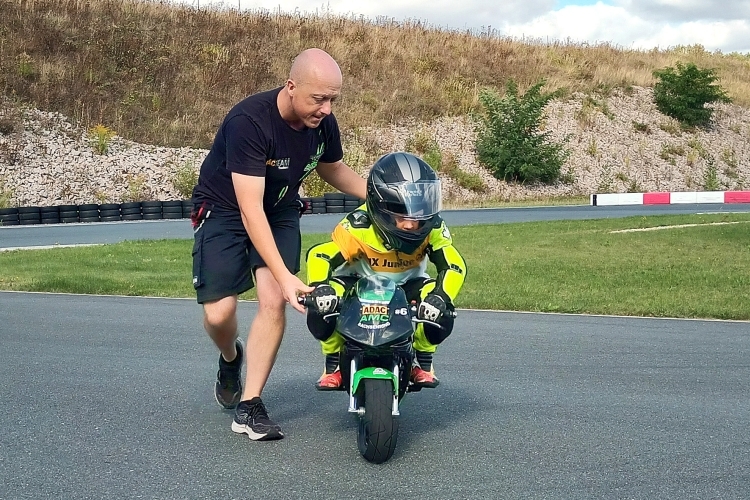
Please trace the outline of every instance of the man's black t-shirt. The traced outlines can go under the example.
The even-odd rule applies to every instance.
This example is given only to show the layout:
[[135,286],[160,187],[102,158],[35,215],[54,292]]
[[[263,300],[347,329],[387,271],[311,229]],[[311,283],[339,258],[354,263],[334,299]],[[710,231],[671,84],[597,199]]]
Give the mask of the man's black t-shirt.
[[268,213],[287,206],[298,196],[297,191],[302,180],[313,171],[319,162],[331,163],[341,160],[343,156],[339,129],[333,114],[327,115],[316,129],[305,128],[299,131],[294,129],[283,120],[277,107],[277,97],[283,87],[249,96],[232,108],[225,118],[217,133],[212,147],[202,164],[198,183],[193,192],[193,202],[206,201],[222,208],[239,210],[231,176],[232,172],[247,175],[265,177],[264,210]]

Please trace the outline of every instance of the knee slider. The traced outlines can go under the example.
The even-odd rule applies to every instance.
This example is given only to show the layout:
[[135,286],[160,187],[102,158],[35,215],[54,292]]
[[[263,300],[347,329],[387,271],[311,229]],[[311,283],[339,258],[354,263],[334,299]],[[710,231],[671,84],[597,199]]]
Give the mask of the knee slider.
[[311,309],[308,309],[307,316],[307,326],[313,337],[322,342],[328,340],[335,330],[335,321],[331,319],[327,321],[319,314]]
[[[444,341],[452,332],[454,324],[454,318],[445,316],[442,316],[437,323],[443,328],[441,328],[425,323],[423,325],[425,337],[432,345],[437,345]],[[452,305],[448,305],[448,310],[453,311],[454,309]]]

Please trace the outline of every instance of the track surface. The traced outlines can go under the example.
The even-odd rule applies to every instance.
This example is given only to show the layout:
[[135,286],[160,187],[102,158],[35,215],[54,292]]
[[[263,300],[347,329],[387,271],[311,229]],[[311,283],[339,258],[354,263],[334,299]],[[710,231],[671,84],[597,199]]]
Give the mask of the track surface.
[[[393,459],[379,467],[365,462],[356,450],[356,420],[348,414],[343,393],[318,393],[312,388],[322,363],[317,344],[305,329],[303,316],[290,310],[287,334],[264,396],[272,417],[284,426],[286,440],[259,444],[230,431],[231,413],[220,409],[211,395],[217,355],[202,329],[200,307],[192,300],[84,296],[0,292],[0,406],[0,499],[71,498],[223,499],[234,498],[293,499],[488,499],[744,499],[750,497],[750,323],[470,311],[461,311],[455,332],[435,356],[441,387],[408,396],[402,405],[400,439]],[[240,303],[240,328],[245,332],[258,305]],[[0,242],[10,230],[0,231]]]

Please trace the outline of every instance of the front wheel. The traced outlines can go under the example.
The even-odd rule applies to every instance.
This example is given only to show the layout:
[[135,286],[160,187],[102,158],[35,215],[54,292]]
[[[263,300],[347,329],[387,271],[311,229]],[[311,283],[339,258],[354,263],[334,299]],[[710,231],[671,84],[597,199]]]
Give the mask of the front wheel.
[[391,457],[395,449],[398,433],[398,420],[392,415],[393,387],[391,380],[379,379],[363,379],[364,406],[365,410],[364,415],[360,418],[358,428],[358,443],[359,451],[366,460],[375,463],[383,463]]

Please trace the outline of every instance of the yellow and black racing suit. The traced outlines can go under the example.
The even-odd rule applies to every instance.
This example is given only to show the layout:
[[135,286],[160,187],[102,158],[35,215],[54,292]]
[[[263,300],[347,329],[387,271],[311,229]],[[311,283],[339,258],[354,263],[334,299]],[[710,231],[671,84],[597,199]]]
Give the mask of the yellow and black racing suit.
[[[334,229],[331,241],[314,246],[308,251],[306,259],[308,283],[312,286],[326,282],[333,287],[340,299],[359,277],[380,274],[387,276],[403,287],[409,301],[419,302],[429,293],[439,294],[445,301],[449,311],[454,310],[453,303],[465,280],[466,268],[464,260],[452,244],[451,234],[442,219],[437,220],[434,228],[414,253],[409,254],[387,249],[378,235],[364,205],[346,216]],[[307,324],[311,332],[322,344],[322,352],[327,355],[337,353],[341,350],[344,340],[338,333],[334,334],[335,320],[325,321],[315,308],[308,308]],[[414,338],[415,351],[434,353],[437,345],[451,333],[453,326],[453,318],[443,314],[438,322],[442,328],[421,324],[417,325]],[[427,273],[427,258],[436,266],[437,276],[433,280]]]

